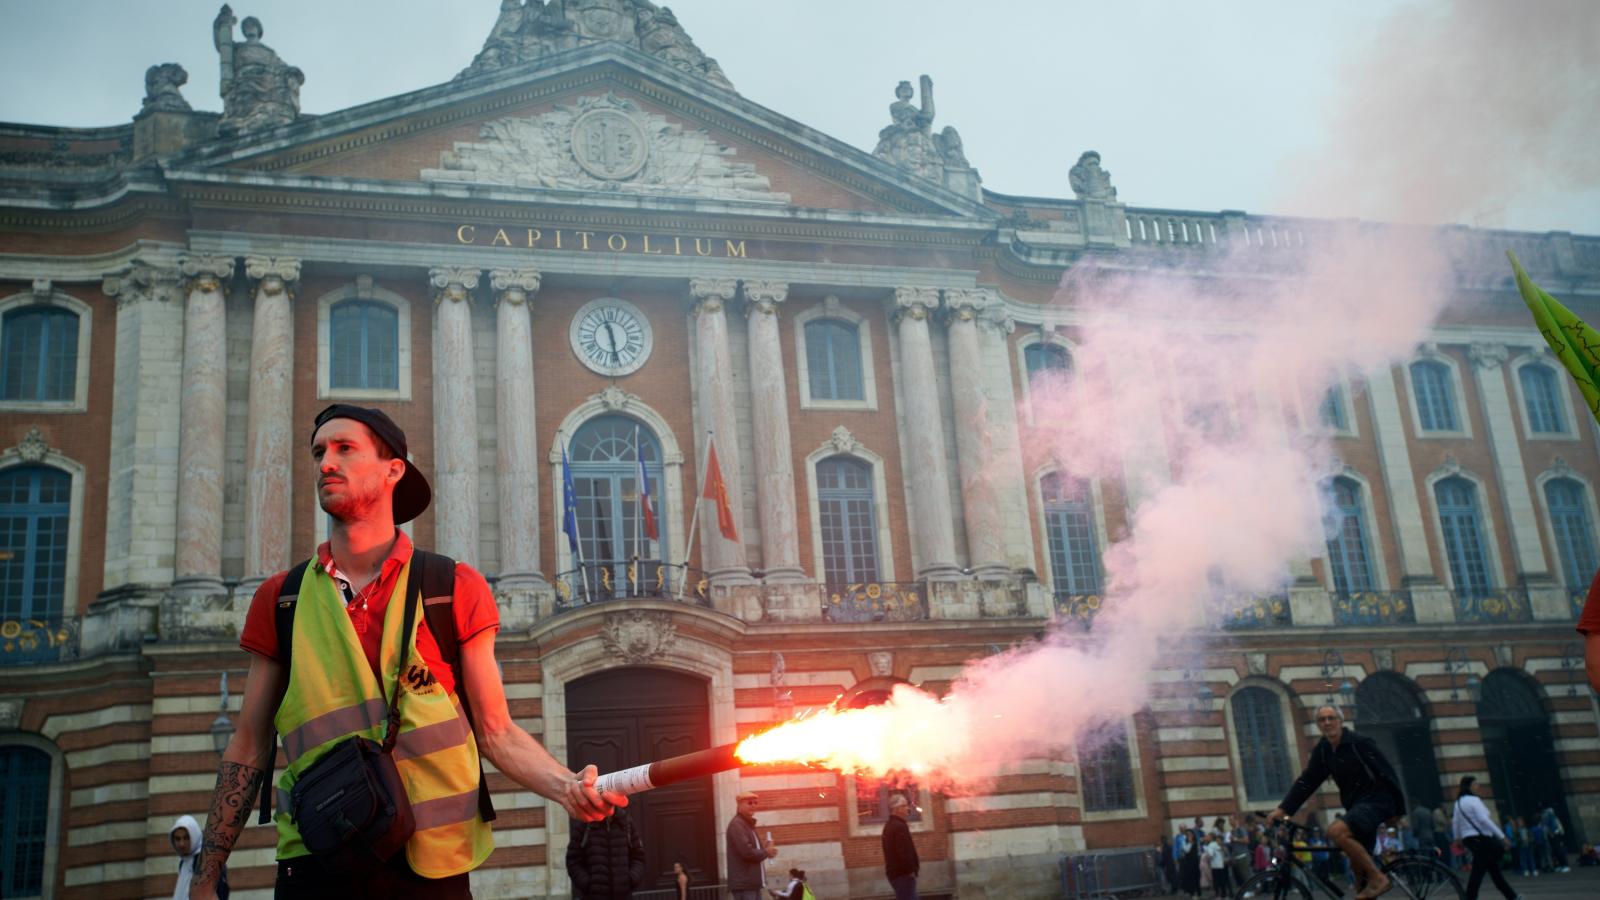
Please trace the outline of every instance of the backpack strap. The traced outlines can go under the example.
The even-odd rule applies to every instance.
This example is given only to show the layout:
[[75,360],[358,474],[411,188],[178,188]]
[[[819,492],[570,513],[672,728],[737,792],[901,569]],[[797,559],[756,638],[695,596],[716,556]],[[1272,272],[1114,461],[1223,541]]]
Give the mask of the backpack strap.
[[[460,646],[453,607],[456,562],[452,558],[416,548],[413,552],[414,567],[421,566],[424,620],[438,647],[442,660],[455,675],[456,691],[470,728],[476,720],[460,665]],[[496,817],[480,755],[479,813],[485,822],[493,821]]]
[[[291,665],[293,626],[299,591],[310,562],[309,558],[288,570],[276,601],[274,612],[274,620],[278,649],[279,661],[287,673]],[[269,737],[269,758],[266,768],[266,775],[260,791],[260,811],[257,824],[268,824],[272,817],[272,797],[275,789],[272,775],[276,762],[278,736],[274,730]]]

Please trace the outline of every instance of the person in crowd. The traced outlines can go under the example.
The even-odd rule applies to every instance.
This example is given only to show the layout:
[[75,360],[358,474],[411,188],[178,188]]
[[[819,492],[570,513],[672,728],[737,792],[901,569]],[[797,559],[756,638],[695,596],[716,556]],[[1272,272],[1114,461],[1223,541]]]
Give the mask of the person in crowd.
[[789,871],[790,881],[783,891],[769,890],[769,892],[775,900],[816,900],[806,881],[806,874],[804,870],[792,867]]
[[691,878],[685,865],[682,861],[674,861],[673,866],[673,879],[676,891],[675,900],[688,900]]
[[1600,852],[1594,844],[1586,843],[1582,845],[1578,858],[1578,865],[1583,868],[1600,866]]
[[1513,841],[1516,849],[1517,861],[1517,866],[1524,877],[1537,877],[1539,873],[1536,861],[1536,840],[1524,817],[1514,817],[1516,836]]
[[1198,826],[1199,820],[1197,816],[1196,827],[1179,831],[1175,839],[1175,851],[1178,855],[1181,892],[1194,900],[1201,897],[1201,875],[1200,842],[1202,831]]
[[1551,862],[1548,835],[1541,819],[1536,816],[1528,826],[1533,852],[1534,873],[1553,871],[1553,866]]
[[743,792],[736,797],[736,814],[728,824],[725,837],[727,856],[727,887],[734,900],[761,900],[760,895],[765,886],[763,867],[765,861],[777,855],[777,848],[770,839],[764,842],[759,839],[756,830],[756,812],[759,802],[759,796],[752,792]]
[[1385,828],[1380,834],[1378,845],[1379,858],[1386,864],[1394,860],[1405,849],[1402,840],[1393,826]]
[[1559,816],[1552,805],[1541,803],[1540,820],[1544,827],[1551,855],[1551,864],[1553,871],[1560,873],[1570,872],[1570,867],[1568,863],[1565,828]]
[[1355,900],[1370,900],[1389,891],[1393,881],[1376,866],[1370,852],[1380,826],[1388,819],[1404,811],[1404,795],[1394,769],[1372,738],[1347,729],[1338,706],[1326,705],[1317,708],[1314,715],[1322,738],[1313,750],[1306,767],[1271,816],[1275,820],[1291,815],[1331,776],[1337,785],[1345,815],[1329,827],[1328,836],[1343,852],[1361,886]]
[[565,861],[566,868],[574,889],[575,900],[628,900],[645,879],[645,853],[640,832],[624,808],[617,808],[612,815],[598,822],[571,821]]
[[1251,837],[1253,841],[1252,856],[1252,868],[1254,872],[1261,872],[1271,867],[1273,855],[1272,850],[1265,834]]
[[1235,885],[1242,885],[1250,877],[1252,860],[1249,831],[1244,823],[1243,815],[1231,821],[1227,844],[1228,864],[1231,882]]
[[1167,894],[1174,894],[1179,892],[1179,883],[1177,867],[1177,851],[1173,840],[1166,835],[1162,835],[1157,851],[1158,855],[1158,868],[1161,874],[1163,892]]
[[1229,877],[1224,839],[1216,834],[1208,834],[1203,852],[1211,875],[1211,886],[1214,897],[1223,898],[1230,896],[1229,885]]
[[1432,824],[1434,844],[1439,852],[1439,856],[1447,862],[1451,859],[1452,852],[1453,838],[1450,831],[1450,819],[1442,803],[1432,809]]
[[1460,779],[1452,826],[1453,833],[1471,855],[1471,872],[1467,886],[1466,900],[1477,900],[1480,887],[1486,875],[1491,878],[1506,900],[1520,900],[1520,896],[1507,882],[1500,868],[1502,849],[1511,847],[1506,834],[1496,825],[1486,806],[1474,792],[1475,776],[1465,775]]
[[[174,900],[189,900],[194,875],[198,873],[202,848],[201,831],[198,822],[193,816],[183,815],[176,820],[169,832],[169,841],[178,859],[177,867],[178,873],[173,895]],[[216,888],[217,896],[225,900],[229,894],[225,871]]]
[[1415,804],[1408,818],[1409,829],[1415,846],[1407,848],[1417,852],[1421,852],[1430,855],[1434,855],[1435,845],[1433,830],[1433,820],[1432,811],[1426,806],[1420,802]]
[[908,821],[910,803],[904,794],[896,793],[889,800],[889,816],[881,835],[886,877],[894,892],[895,900],[918,900],[917,881],[920,871],[920,862],[917,849],[910,833]]

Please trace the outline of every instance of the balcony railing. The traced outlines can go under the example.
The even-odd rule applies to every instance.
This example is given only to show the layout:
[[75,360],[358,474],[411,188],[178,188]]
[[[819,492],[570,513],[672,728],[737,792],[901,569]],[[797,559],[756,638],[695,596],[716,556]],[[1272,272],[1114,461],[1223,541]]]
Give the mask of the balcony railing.
[[79,656],[82,619],[57,616],[43,619],[7,620],[0,622],[0,665],[21,665],[47,663],[75,659]]
[[1262,628],[1289,627],[1293,625],[1292,615],[1287,595],[1277,594],[1226,593],[1212,599],[1209,605],[1212,621],[1224,630],[1248,630]]
[[1353,593],[1336,593],[1333,597],[1333,612],[1335,624],[1341,626],[1381,626],[1415,624],[1415,611],[1408,591],[1377,592],[1373,590]]
[[1527,622],[1532,621],[1532,611],[1527,593],[1519,588],[1491,592],[1474,591],[1470,592],[1454,591],[1457,620],[1464,623],[1493,624]]
[[822,586],[822,613],[824,621],[835,623],[900,622],[925,620],[929,617],[926,586],[921,582],[865,582],[848,584],[826,584]]
[[637,561],[606,561],[590,563],[558,575],[552,583],[557,595],[557,610],[565,610],[592,603],[631,598],[649,598],[679,600],[700,605],[709,605],[709,579],[702,571],[683,565],[669,565],[659,561],[641,560]]

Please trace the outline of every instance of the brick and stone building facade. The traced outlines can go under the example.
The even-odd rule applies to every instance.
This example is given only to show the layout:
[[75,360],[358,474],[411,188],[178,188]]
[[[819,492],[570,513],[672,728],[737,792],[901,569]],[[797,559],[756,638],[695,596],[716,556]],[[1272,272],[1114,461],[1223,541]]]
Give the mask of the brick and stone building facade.
[[[485,571],[501,605],[498,647],[514,716],[562,759],[615,765],[732,739],[842,695],[867,701],[902,680],[943,691],[969,660],[1027,640],[1098,607],[1099,583],[1056,545],[1101,549],[1126,530],[1134,500],[1117,480],[1074,492],[1027,448],[1029,375],[1069,363],[1077,321],[1061,277],[1086,258],[1203,285],[1220,254],[1246,254],[1266,280],[1290,273],[1327,222],[1125,207],[1095,165],[1075,172],[1070,200],[986,192],[952,128],[933,134],[907,100],[872,155],[744,99],[666,13],[622,0],[589,4],[604,15],[552,25],[513,3],[471,67],[453,82],[326,115],[298,115],[298,70],[225,32],[225,115],[190,110],[170,69],[153,68],[147,105],[130,124],[84,129],[0,124],[0,596],[0,751],[35,811],[5,861],[33,861],[8,892],[102,898],[167,896],[174,878],[165,834],[177,814],[203,814],[248,664],[236,637],[252,588],[326,539],[305,442],[314,412],[338,399],[384,406],[405,429],[436,496],[412,537]],[[1328,557],[1308,561],[1284,596],[1206,608],[1207,650],[1151,673],[1150,700],[1107,753],[1022,760],[979,796],[919,794],[923,892],[971,897],[1053,896],[1062,854],[1152,845],[1174,822],[1263,808],[1312,743],[1311,708],[1339,698],[1400,757],[1414,798],[1435,804],[1462,772],[1484,775],[1504,810],[1560,797],[1577,833],[1600,836],[1600,731],[1571,624],[1595,556],[1600,446],[1581,398],[1544,352],[1499,258],[1506,247],[1590,321],[1600,318],[1600,237],[1453,229],[1458,298],[1408,363],[1351,376],[1322,415],[1263,400],[1290,427],[1329,427],[1345,469],[1332,493],[1360,519],[1362,579],[1340,579]],[[761,824],[782,848],[774,869],[807,868],[821,896],[881,896],[880,791],[830,772],[745,770],[641,802],[658,863],[686,857],[703,882],[719,878],[722,829],[740,789],[762,792]],[[565,896],[566,819],[495,773],[497,852],[473,877],[477,897]],[[688,534],[709,436],[713,434],[741,536],[726,542],[709,514]],[[1440,497],[1475,511],[1482,585],[1456,584]],[[268,896],[271,830],[251,826],[229,866],[237,897]],[[571,557],[562,527],[561,458],[567,448],[579,486],[585,566]],[[636,542],[636,448],[644,446],[661,538]],[[1165,466],[1158,419],[1134,467]]]

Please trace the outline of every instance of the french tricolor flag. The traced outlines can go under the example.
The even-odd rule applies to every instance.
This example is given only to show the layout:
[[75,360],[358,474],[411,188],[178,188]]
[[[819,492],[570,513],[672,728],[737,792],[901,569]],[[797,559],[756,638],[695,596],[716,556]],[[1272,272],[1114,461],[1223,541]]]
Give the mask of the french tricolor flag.
[[653,502],[650,491],[650,483],[645,460],[642,451],[639,429],[636,425],[635,436],[635,446],[638,469],[639,500],[644,536],[652,541],[659,540],[659,534]]

